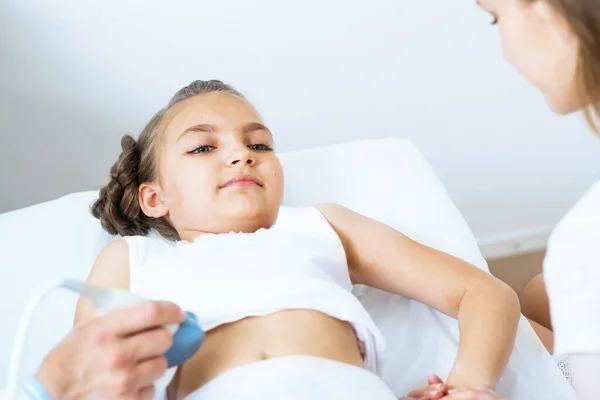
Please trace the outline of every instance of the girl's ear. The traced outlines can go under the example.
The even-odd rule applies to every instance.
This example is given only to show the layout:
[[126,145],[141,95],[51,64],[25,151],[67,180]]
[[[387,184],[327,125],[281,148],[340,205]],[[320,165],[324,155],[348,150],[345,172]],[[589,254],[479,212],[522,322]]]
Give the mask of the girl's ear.
[[140,206],[145,215],[155,218],[160,218],[168,215],[169,211],[161,195],[160,187],[155,183],[142,183],[139,188],[139,198]]

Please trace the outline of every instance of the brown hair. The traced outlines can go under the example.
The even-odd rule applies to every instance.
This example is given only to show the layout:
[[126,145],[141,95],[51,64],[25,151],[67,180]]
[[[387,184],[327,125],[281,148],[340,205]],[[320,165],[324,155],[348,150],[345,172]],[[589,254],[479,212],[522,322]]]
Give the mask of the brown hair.
[[217,80],[203,81],[197,80],[182,88],[172,97],[167,106],[156,113],[143,129],[137,141],[131,136],[127,135],[123,136],[121,142],[122,152],[116,162],[110,170],[110,181],[100,189],[99,197],[94,203],[91,208],[92,215],[100,220],[102,227],[110,234],[123,236],[146,235],[153,229],[167,239],[178,240],[180,236],[166,218],[155,218],[149,217],[142,212],[139,202],[139,186],[145,182],[152,182],[158,179],[157,165],[156,161],[159,147],[164,130],[165,117],[170,109],[176,104],[197,95],[220,92],[243,98],[245,97],[231,86]]
[[577,65],[576,79],[579,101],[582,106],[586,120],[596,133],[600,134],[600,12],[600,0],[526,0],[527,2],[544,1],[554,9],[566,22],[571,30],[579,40],[579,57]]

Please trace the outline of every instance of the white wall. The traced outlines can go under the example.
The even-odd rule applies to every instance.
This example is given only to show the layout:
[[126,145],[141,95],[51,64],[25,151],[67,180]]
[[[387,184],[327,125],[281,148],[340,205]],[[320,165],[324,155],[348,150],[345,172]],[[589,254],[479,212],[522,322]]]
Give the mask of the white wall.
[[342,1],[224,0],[164,2],[160,1],[94,2],[69,0],[41,2],[11,0],[0,3],[0,25],[5,34],[0,37],[0,173],[3,179],[0,212],[47,200],[72,191],[94,188],[103,183],[119,149],[119,137],[125,133],[138,133],[144,123],[177,89],[192,80],[217,78],[233,84],[253,101],[275,133],[280,152],[362,138],[396,135],[413,139],[439,175],[489,255],[511,251],[514,238],[521,238],[522,245],[543,243],[548,231],[594,180],[600,177],[600,141],[593,137],[578,116],[556,117],[547,110],[542,98],[502,59],[495,29],[472,1],[410,1],[404,0]]

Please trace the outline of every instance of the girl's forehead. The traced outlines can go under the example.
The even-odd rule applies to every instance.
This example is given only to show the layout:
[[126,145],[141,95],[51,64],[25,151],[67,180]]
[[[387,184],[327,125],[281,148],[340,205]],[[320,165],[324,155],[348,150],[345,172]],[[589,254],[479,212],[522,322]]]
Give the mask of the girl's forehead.
[[185,100],[175,105],[169,110],[165,119],[165,126],[164,130],[167,141],[175,140],[183,133],[192,127],[200,125],[211,125],[228,129],[234,129],[252,122],[262,123],[262,121],[255,109],[244,99],[224,93],[217,93],[212,93],[195,96]]

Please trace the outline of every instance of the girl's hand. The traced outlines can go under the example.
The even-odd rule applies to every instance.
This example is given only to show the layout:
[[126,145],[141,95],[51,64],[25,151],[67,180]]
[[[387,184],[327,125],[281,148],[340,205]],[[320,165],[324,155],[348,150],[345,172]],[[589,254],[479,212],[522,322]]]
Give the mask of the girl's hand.
[[454,389],[450,390],[446,396],[442,397],[442,400],[502,400],[500,396],[490,389],[486,387],[482,386],[467,386],[467,387],[458,389]]
[[496,394],[493,390],[483,386],[469,386],[461,388],[450,388],[437,376],[432,374],[428,376],[428,384],[430,385],[425,388],[415,390],[399,400],[485,400],[502,400],[500,396]]
[[401,400],[435,400],[442,399],[447,394],[448,388],[438,376],[432,374],[428,376],[428,386],[424,388],[418,389],[410,392],[407,396],[400,399]]

